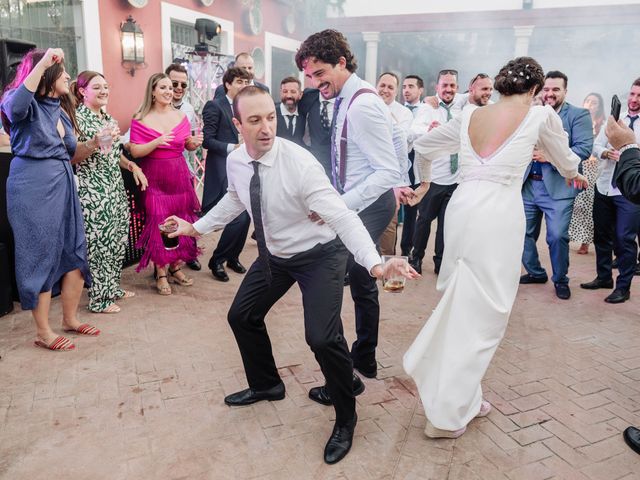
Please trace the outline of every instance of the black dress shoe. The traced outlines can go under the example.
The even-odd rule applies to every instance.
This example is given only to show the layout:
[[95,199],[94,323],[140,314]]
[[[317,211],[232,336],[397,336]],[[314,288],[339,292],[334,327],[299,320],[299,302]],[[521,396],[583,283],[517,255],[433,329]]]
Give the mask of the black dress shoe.
[[614,285],[612,279],[608,280],[602,280],[597,278],[590,282],[586,283],[579,284],[581,288],[590,290],[601,289],[612,289]]
[[191,269],[196,271],[200,271],[202,267],[201,266],[200,262],[197,260],[193,260],[195,261],[187,262],[186,261],[186,265]]
[[613,304],[623,303],[630,298],[630,291],[626,290],[615,289],[611,294],[604,299],[605,302]]
[[412,268],[418,273],[421,274],[422,272],[422,260],[416,257],[410,257],[409,259],[409,263]]
[[545,276],[547,275],[540,277],[533,276],[527,273],[521,276],[520,279],[519,283],[522,284],[543,284],[547,282],[549,277]]
[[225,404],[232,406],[240,406],[249,405],[264,400],[272,401],[285,399],[285,388],[284,383],[280,382],[279,384],[267,390],[262,390],[260,391],[249,388],[226,396],[224,400]]
[[354,413],[354,419],[348,425],[341,425],[335,424],[331,435],[325,447],[324,454],[324,461],[328,464],[334,464],[338,462],[346,456],[352,445],[354,432],[357,421],[357,414]]
[[636,453],[640,454],[640,429],[631,426],[624,430],[623,436],[624,440],[630,448],[636,452]]
[[213,277],[218,280],[224,282],[228,282],[229,278],[225,270],[223,265],[220,263],[216,263],[211,270]]
[[[332,405],[332,401],[329,393],[325,385],[321,386],[310,389],[309,394],[310,399],[324,405]],[[361,379],[357,375],[353,374],[353,390],[354,396],[357,396],[364,392],[365,386]]]
[[234,260],[227,260],[227,266],[232,270],[237,273],[242,274],[246,273],[246,268],[239,262],[240,261],[236,259]]
[[370,365],[363,365],[354,363],[354,368],[366,378],[376,378],[377,374],[377,363],[375,362]]
[[558,284],[554,284],[555,288],[556,295],[559,299],[563,299],[564,300],[569,299],[571,296],[571,292],[568,284],[560,283],[556,283]]

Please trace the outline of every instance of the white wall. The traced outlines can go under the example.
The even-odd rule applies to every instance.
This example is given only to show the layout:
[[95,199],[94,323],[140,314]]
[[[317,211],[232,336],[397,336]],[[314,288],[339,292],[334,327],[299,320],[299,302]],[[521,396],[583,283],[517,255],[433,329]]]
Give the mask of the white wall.
[[[522,0],[451,0],[445,1],[407,0],[397,0],[392,3],[375,0],[346,0],[344,10],[346,16],[370,16],[424,13],[506,10],[522,9]],[[638,0],[533,0],[533,8],[581,7],[588,6],[624,5],[638,4]]]

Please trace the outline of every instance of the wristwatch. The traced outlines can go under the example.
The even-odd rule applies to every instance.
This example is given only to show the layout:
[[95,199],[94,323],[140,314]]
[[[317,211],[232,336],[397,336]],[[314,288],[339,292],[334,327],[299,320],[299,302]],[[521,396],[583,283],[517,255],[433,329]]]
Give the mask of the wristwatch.
[[637,143],[634,143],[626,145],[619,149],[619,153],[620,155],[627,150],[634,148],[640,148],[640,147]]

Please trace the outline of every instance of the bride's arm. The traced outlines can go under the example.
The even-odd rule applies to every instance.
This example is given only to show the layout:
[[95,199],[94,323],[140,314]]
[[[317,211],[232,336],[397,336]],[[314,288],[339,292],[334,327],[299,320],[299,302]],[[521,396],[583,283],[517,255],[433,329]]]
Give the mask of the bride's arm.
[[548,161],[555,167],[562,176],[568,179],[574,179],[578,174],[578,167],[580,163],[580,159],[569,147],[568,136],[563,127],[561,118],[549,107],[549,111],[546,121],[541,125],[538,143],[542,150],[546,152]]
[[430,182],[431,176],[431,160],[447,155],[450,155],[458,152],[460,148],[461,115],[450,120],[445,124],[437,127],[417,138],[414,142],[415,157],[414,164],[417,165],[417,169],[422,183]]

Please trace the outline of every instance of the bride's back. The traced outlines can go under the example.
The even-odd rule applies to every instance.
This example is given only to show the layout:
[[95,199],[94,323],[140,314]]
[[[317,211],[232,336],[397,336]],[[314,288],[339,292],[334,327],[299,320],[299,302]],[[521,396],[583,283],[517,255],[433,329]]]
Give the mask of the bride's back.
[[512,137],[525,119],[531,107],[525,103],[526,99],[523,95],[516,95],[502,100],[495,104],[473,110],[470,118],[468,130],[468,135],[471,147],[478,157],[485,158],[491,156]]

